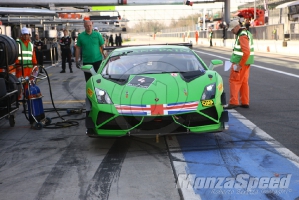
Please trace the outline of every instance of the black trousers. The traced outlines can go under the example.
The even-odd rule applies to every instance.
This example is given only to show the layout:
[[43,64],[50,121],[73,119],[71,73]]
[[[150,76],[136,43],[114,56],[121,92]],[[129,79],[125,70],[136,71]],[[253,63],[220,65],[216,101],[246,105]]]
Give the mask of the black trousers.
[[69,64],[69,68],[71,72],[72,71],[72,67],[71,54],[71,49],[69,48],[65,48],[67,49],[61,49],[62,65],[62,70],[65,71],[66,65],[66,60]]
[[43,52],[41,51],[36,51],[36,57],[38,65],[43,66]]
[[[102,60],[92,63],[83,62],[83,65],[93,65],[94,70],[97,72],[102,62]],[[90,74],[92,73],[84,72],[86,83],[92,75]]]

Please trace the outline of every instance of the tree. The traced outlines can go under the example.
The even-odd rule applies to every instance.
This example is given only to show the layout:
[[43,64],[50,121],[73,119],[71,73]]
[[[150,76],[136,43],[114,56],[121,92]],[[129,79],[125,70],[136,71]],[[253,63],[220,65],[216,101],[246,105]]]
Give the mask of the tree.
[[148,32],[153,32],[155,33],[164,28],[165,28],[165,24],[161,22],[159,22],[155,20],[156,21],[141,21],[136,24],[135,25],[135,26],[130,29],[132,33],[133,32],[139,33]]
[[149,20],[145,21],[140,21],[131,28],[131,32],[141,33],[144,32],[154,32],[154,33],[158,32],[163,29],[168,28],[176,28],[189,26],[193,26],[198,23],[198,17],[201,15],[197,14],[193,14],[188,16],[179,18],[178,20],[172,19],[169,25],[167,26],[164,21],[152,20],[154,21]]

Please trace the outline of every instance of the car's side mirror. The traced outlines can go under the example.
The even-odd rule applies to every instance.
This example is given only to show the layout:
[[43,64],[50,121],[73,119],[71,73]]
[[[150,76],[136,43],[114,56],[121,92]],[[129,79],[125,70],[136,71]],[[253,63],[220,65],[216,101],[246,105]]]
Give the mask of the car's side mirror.
[[223,65],[223,61],[221,60],[211,60],[209,67],[210,70],[212,70],[216,67],[222,66]]
[[94,70],[93,65],[85,65],[81,67],[81,70],[85,72],[90,73],[93,75],[96,75],[98,73]]

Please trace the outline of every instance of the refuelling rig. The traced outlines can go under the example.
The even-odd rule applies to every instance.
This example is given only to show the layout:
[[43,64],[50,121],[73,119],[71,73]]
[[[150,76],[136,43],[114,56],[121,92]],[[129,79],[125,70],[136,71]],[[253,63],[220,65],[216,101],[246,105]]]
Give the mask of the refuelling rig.
[[[51,118],[45,117],[42,100],[42,95],[39,88],[36,84],[37,79],[44,79],[48,77],[43,74],[39,73],[39,68],[43,66],[36,66],[32,68],[32,73],[28,76],[24,77],[24,72],[23,59],[21,56],[21,62],[17,65],[14,64],[17,59],[19,55],[19,49],[22,51],[21,45],[16,44],[20,41],[14,41],[11,37],[4,35],[0,35],[0,119],[4,118],[8,119],[11,127],[15,126],[15,116],[16,112],[19,108],[20,103],[23,103],[24,112],[27,119],[30,123],[33,128],[38,129],[42,129],[44,125],[51,124]],[[21,76],[17,78],[16,73],[17,70],[21,70]],[[23,99],[19,98],[23,95]],[[28,110],[28,116],[26,115]]]
[[[44,125],[47,125],[51,123],[51,118],[45,116],[43,105],[42,98],[43,97],[39,88],[36,84],[37,79],[42,79],[46,78],[46,76],[42,74],[39,73],[39,67],[35,66],[32,70],[31,76],[23,78],[23,77],[19,78],[19,80],[22,84],[24,93],[23,94],[25,98],[23,98],[23,104],[26,105],[27,103],[28,115],[28,119],[26,115],[26,117],[29,121],[33,128],[37,129],[38,130],[42,129]],[[26,106],[24,106],[24,110],[26,110]],[[42,76],[41,78],[39,77]]]

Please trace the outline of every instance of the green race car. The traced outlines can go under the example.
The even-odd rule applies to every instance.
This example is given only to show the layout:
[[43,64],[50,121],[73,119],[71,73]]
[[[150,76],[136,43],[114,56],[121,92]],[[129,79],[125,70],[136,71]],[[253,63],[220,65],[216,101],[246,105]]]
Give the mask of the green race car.
[[222,60],[212,60],[209,68],[193,50],[187,47],[179,45],[156,45],[154,46],[137,46],[125,47],[113,50],[109,55],[102,63],[97,73],[91,65],[86,65],[81,68],[84,72],[89,72],[93,74],[86,84],[86,121],[87,135],[91,137],[100,136],[110,136],[115,137],[129,135],[156,135],[186,133],[197,133],[222,131],[224,127],[224,123],[228,121],[228,112],[222,109],[226,102],[222,78],[216,71],[213,71],[213,67],[223,65]]

